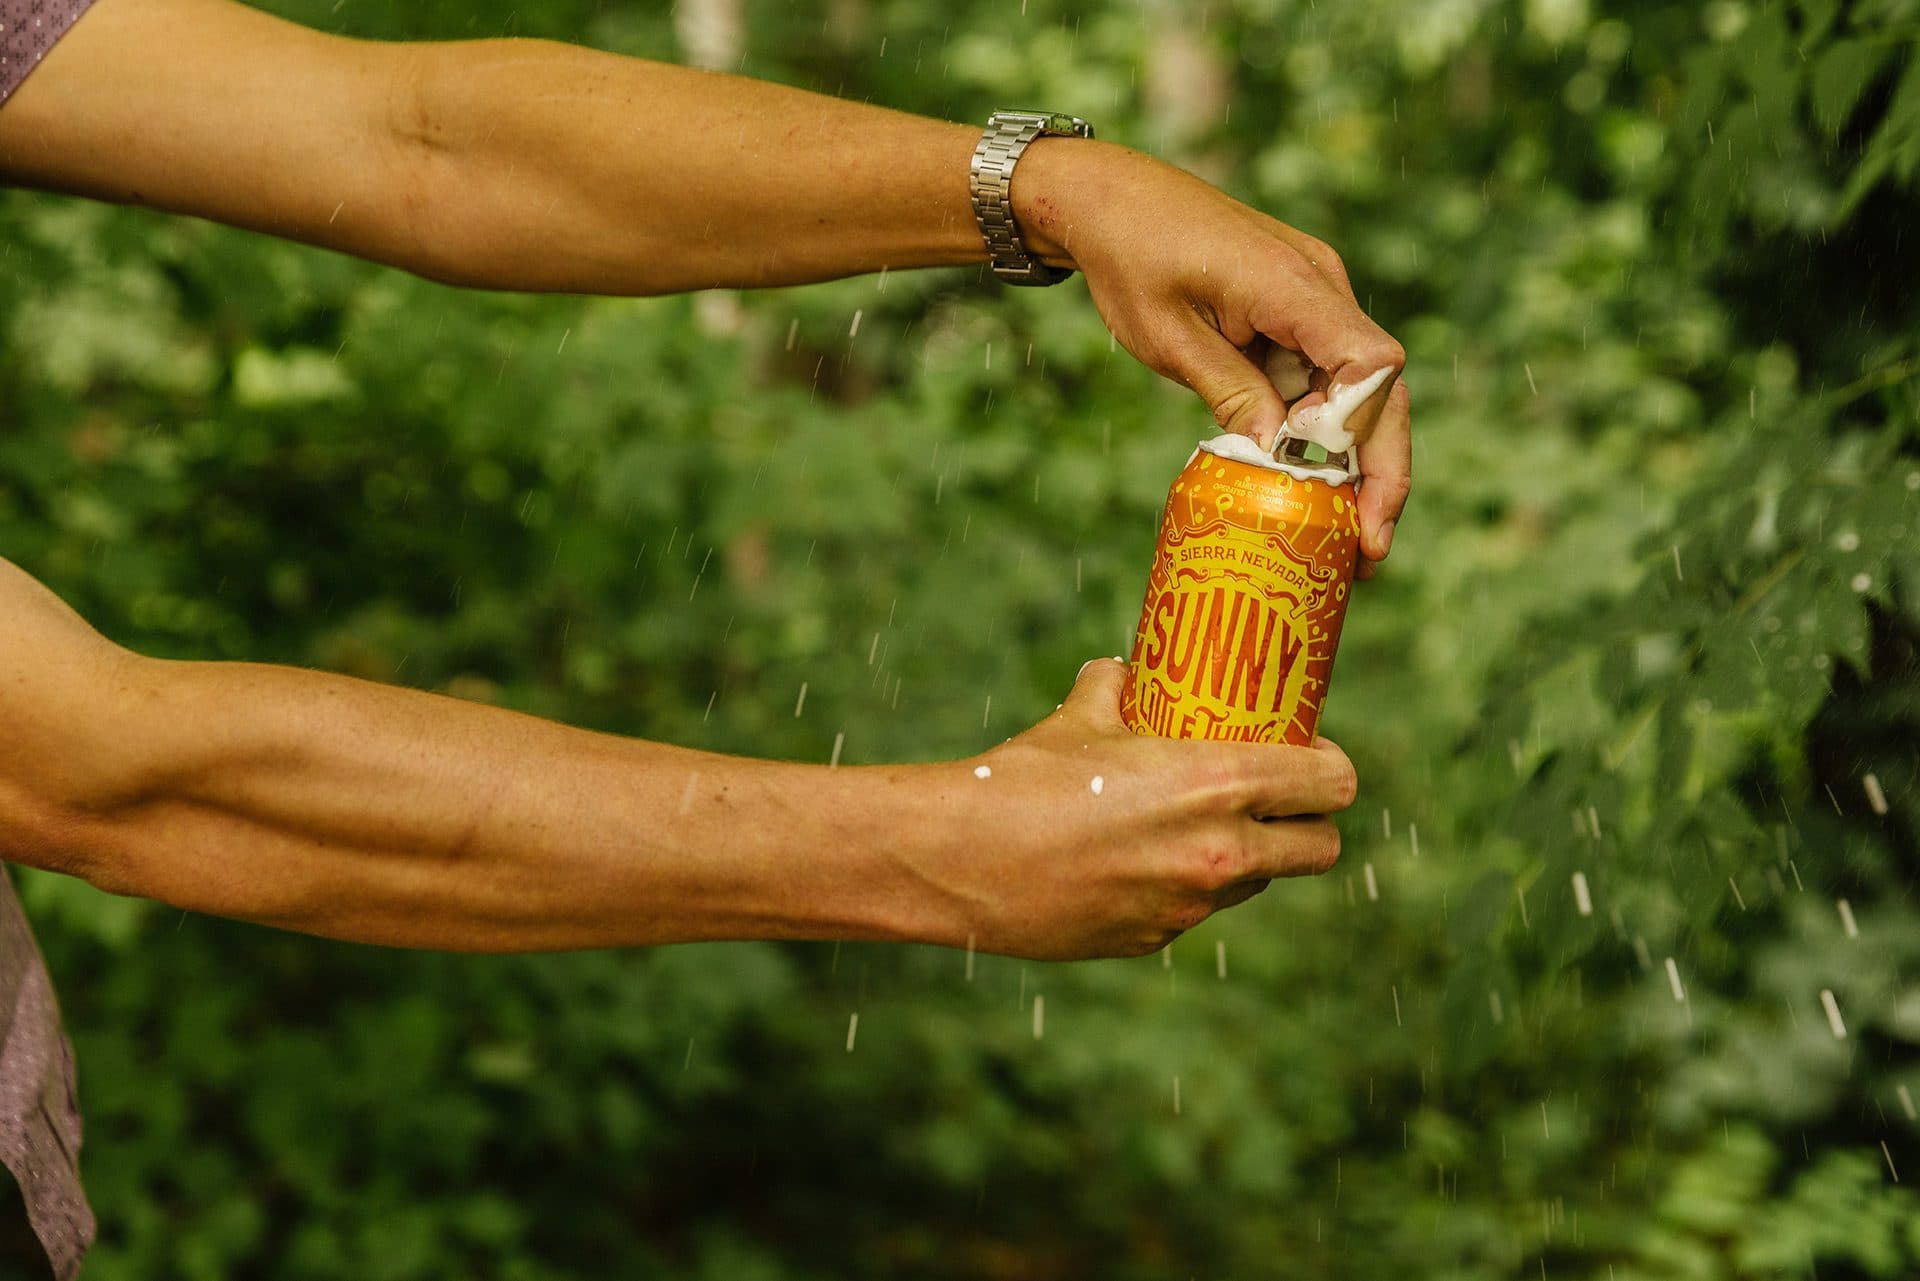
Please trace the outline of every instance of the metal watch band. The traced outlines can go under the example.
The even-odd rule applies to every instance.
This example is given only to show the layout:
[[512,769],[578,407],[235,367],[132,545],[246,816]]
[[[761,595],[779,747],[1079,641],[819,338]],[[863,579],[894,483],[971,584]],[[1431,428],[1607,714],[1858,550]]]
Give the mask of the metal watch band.
[[1069,270],[1047,266],[1028,253],[1014,219],[1010,196],[1011,179],[1018,159],[1034,139],[1044,136],[1093,137],[1093,125],[1077,117],[1043,112],[1005,111],[993,113],[972,157],[970,188],[975,217],[987,246],[994,275],[1004,283],[1020,285],[1052,285],[1072,274]]

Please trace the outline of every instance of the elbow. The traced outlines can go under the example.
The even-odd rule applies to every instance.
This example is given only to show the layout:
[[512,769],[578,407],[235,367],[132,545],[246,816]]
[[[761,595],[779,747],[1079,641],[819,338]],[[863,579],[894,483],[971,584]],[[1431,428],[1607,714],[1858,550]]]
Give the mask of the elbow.
[[125,824],[116,816],[91,812],[53,789],[9,779],[0,780],[0,861],[75,877],[103,891],[122,896],[143,896],[143,879],[132,855],[138,843],[125,839]]
[[123,652],[125,662],[97,664],[88,697],[65,697],[70,691],[54,687],[42,701],[0,699],[0,835],[0,861],[73,876],[112,894],[141,895],[146,879],[138,862],[140,817],[157,795],[164,775],[154,768],[150,738],[138,729],[155,696],[145,661]]
[[540,287],[538,279],[522,279],[533,266],[521,251],[525,238],[515,232],[526,213],[519,205],[536,170],[534,155],[516,154],[517,122],[502,115],[497,94],[487,93],[500,64],[540,58],[549,41],[510,40],[391,45],[384,119],[377,123],[384,158],[381,247],[373,256],[435,284],[482,289]]

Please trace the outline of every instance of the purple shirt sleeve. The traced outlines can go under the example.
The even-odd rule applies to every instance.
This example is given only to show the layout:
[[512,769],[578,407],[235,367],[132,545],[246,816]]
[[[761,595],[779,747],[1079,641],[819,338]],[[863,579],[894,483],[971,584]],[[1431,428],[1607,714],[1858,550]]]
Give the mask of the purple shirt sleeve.
[[17,1180],[27,1216],[59,1281],[72,1281],[95,1235],[95,1221],[81,1185],[78,1167],[81,1121],[76,1095],[73,1057],[47,971],[4,867],[0,865],[0,1160]]
[[0,0],[0,105],[7,99],[87,7],[92,0]]

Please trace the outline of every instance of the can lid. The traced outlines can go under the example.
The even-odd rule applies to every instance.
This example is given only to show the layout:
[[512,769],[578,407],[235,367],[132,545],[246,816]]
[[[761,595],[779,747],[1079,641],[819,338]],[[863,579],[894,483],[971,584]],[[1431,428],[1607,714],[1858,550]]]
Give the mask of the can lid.
[[1297,479],[1313,479],[1333,484],[1346,484],[1353,478],[1348,453],[1344,452],[1327,456],[1323,461],[1308,458],[1307,449],[1310,442],[1288,438],[1281,440],[1277,454],[1264,449],[1249,437],[1235,433],[1225,433],[1200,442],[1199,449],[1219,457],[1287,474]]

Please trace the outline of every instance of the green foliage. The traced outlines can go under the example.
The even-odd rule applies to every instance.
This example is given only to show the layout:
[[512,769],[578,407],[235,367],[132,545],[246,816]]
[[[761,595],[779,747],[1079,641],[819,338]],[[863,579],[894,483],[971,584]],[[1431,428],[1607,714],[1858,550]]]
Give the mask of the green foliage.
[[[1920,12],[1910,0],[1214,3],[1201,24],[1173,5],[867,3],[749,6],[748,72],[961,119],[1013,102],[1072,108],[1337,244],[1372,310],[1410,347],[1419,486],[1387,567],[1354,604],[1326,724],[1362,767],[1339,871],[1281,887],[1146,961],[1038,967],[922,949],[732,946],[516,960],[394,955],[185,917],[44,876],[21,876],[78,1042],[103,1277],[977,1277],[1900,1278],[1919,1271],[1920,1046],[1920,409],[1915,194],[1920,181]],[[121,641],[155,654],[307,663],[702,747],[825,762],[971,753],[1050,709],[1083,658],[1125,646],[1165,485],[1207,416],[1112,348],[1079,287],[999,292],[970,272],[901,274],[774,294],[638,302],[464,295],[340,258],[191,223],[11,193],[0,199],[0,547]],[[533,34],[673,57],[665,12],[618,4],[347,6],[287,0],[278,12],[367,37]]]

